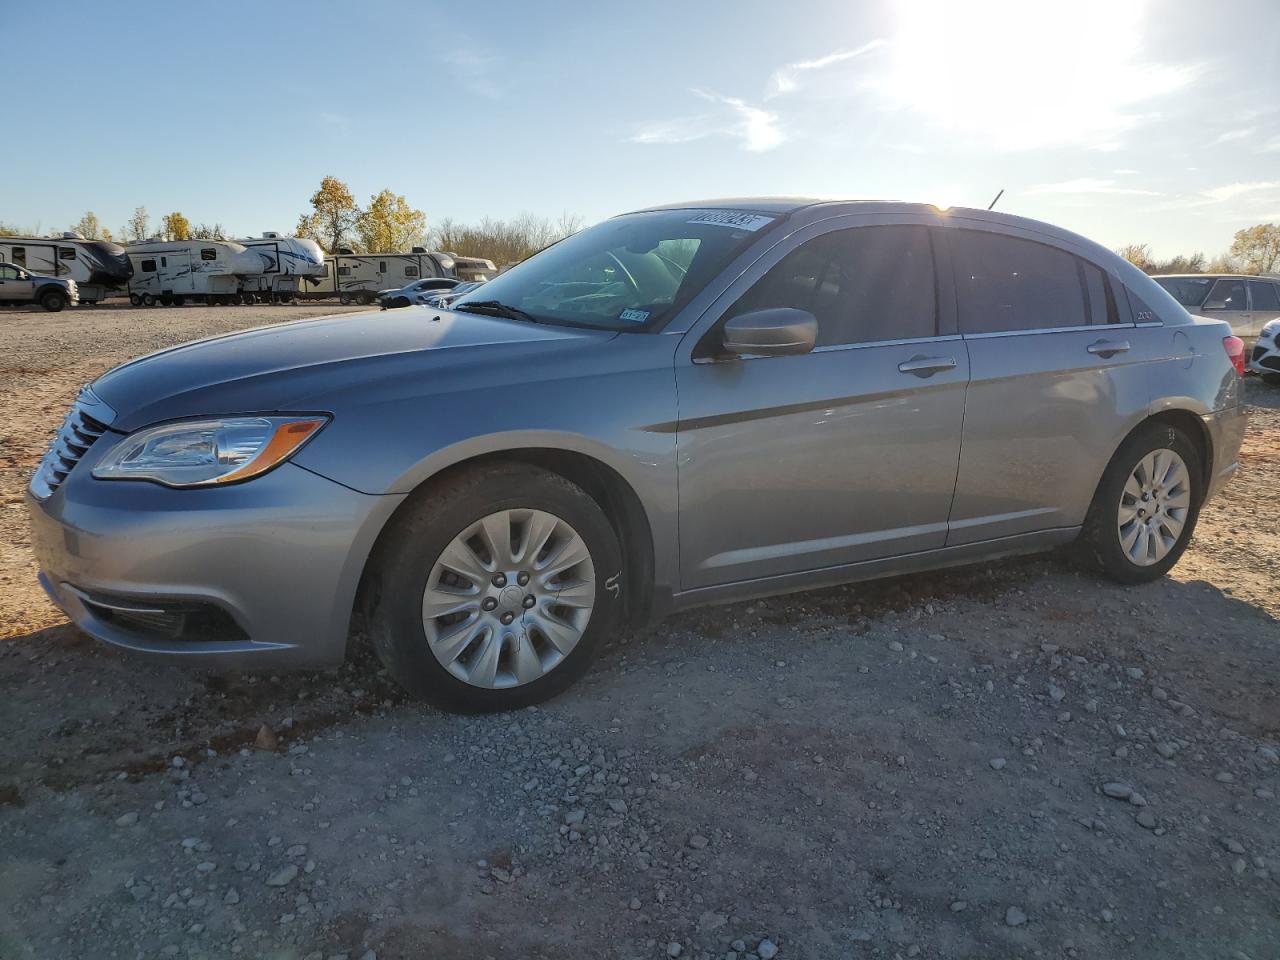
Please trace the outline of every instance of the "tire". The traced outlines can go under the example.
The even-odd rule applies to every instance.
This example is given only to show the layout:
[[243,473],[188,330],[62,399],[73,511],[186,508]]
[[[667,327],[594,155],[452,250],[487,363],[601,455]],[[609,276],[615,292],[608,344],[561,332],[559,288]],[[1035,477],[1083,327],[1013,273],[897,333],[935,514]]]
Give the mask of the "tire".
[[142,296],[136,293],[129,293],[129,301],[132,307],[142,307]]
[[1280,388],[1280,373],[1264,373],[1260,375],[1262,380],[1268,386]]
[[142,305],[146,307],[151,307],[155,305],[156,299],[152,294],[147,293],[142,295]]
[[180,307],[185,304],[185,297],[181,295],[175,295],[172,299],[173,306]]
[[[401,507],[370,559],[364,611],[374,647],[391,676],[411,694],[452,712],[475,713],[516,709],[557,696],[585,672],[600,643],[610,632],[621,613],[622,561],[616,536],[600,505],[568,479],[526,464],[509,463],[467,469],[444,481],[425,487]],[[431,596],[450,598],[465,584],[472,591],[461,596],[467,612],[428,616],[423,607]],[[445,568],[442,554],[464,558],[474,572],[470,579]],[[525,539],[547,531],[543,554],[519,557],[531,548]],[[574,561],[562,575],[553,573],[557,561],[572,560],[585,548],[586,560]],[[505,529],[511,546],[489,552],[487,544],[500,543],[501,530]],[[499,540],[484,538],[484,528],[499,531]],[[460,538],[470,530],[475,534],[467,547]],[[494,554],[506,554],[506,563],[493,563]]]
[[[1197,447],[1182,431],[1161,422],[1144,425],[1124,441],[1106,469],[1088,513],[1081,538],[1084,557],[1090,566],[1121,584],[1142,584],[1163,577],[1178,561],[1193,535],[1205,491],[1204,467]],[[1135,495],[1145,491],[1134,472],[1146,461],[1145,473],[1153,477],[1167,469],[1167,483],[1154,483],[1149,501]],[[1145,523],[1151,531],[1144,540],[1141,527]],[[1128,549],[1122,541],[1137,532]]]
[[39,299],[40,304],[47,312],[61,312],[67,305],[68,299],[65,293],[58,289],[51,289],[42,293]]
[[350,297],[344,293],[339,296],[339,303],[342,305],[350,305]]

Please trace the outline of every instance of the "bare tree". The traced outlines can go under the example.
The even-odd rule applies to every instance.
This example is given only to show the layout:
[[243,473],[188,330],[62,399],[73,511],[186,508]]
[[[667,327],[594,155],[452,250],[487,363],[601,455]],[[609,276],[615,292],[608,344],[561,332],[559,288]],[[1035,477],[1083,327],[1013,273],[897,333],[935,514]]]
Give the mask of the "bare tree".
[[149,219],[145,206],[138,206],[130,219],[124,234],[131,242],[139,242],[149,238]]
[[448,218],[441,219],[432,235],[434,247],[460,255],[486,258],[501,266],[518,262],[580,229],[583,220],[576,215],[564,214],[557,221],[527,213],[523,213],[509,220],[485,218],[475,225],[459,224]]

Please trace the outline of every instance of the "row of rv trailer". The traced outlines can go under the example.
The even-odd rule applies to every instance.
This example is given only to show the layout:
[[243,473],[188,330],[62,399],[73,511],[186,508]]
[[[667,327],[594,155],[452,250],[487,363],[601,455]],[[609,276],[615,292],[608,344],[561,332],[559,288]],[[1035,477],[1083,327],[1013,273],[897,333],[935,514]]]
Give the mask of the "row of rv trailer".
[[358,255],[345,248],[328,257],[314,241],[272,233],[237,241],[210,240],[144,241],[123,246],[109,241],[89,240],[68,232],[59,238],[0,237],[0,259],[36,273],[75,280],[81,303],[95,303],[107,297],[127,293],[133,305],[180,305],[188,300],[220,304],[338,297],[342,302],[372,302],[380,290],[402,287],[422,277],[456,277],[461,280],[488,280],[498,272],[491,261],[413,248],[409,253]]

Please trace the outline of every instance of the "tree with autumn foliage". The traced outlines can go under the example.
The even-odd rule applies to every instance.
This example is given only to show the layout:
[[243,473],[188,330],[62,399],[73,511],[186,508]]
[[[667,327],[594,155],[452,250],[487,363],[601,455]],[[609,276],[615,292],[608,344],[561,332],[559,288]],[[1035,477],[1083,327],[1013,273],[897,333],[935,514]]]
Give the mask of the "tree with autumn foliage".
[[163,217],[161,234],[164,239],[170,241],[190,240],[190,223],[182,213],[176,211]]
[[325,176],[318,190],[311,197],[312,213],[301,215],[296,230],[297,236],[315,240],[326,252],[333,253],[340,247],[350,245],[353,232],[361,216],[361,212],[348,186],[333,176]]
[[1280,265],[1280,225],[1273,223],[1264,223],[1240,230],[1236,234],[1229,253],[1244,264],[1247,273],[1266,273],[1275,271]]
[[424,212],[410,206],[404,195],[396,195],[388,188],[371,197],[368,207],[358,217],[355,228],[363,253],[376,253],[405,251],[416,245],[424,245],[426,233],[426,216]]

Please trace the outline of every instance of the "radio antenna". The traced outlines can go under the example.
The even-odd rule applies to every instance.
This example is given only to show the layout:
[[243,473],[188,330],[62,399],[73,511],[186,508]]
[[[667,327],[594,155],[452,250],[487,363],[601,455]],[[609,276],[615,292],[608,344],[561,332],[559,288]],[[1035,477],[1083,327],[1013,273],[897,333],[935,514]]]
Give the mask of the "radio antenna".
[[987,208],[988,211],[992,210],[1003,194],[1005,189],[1001,188],[995,197]]

